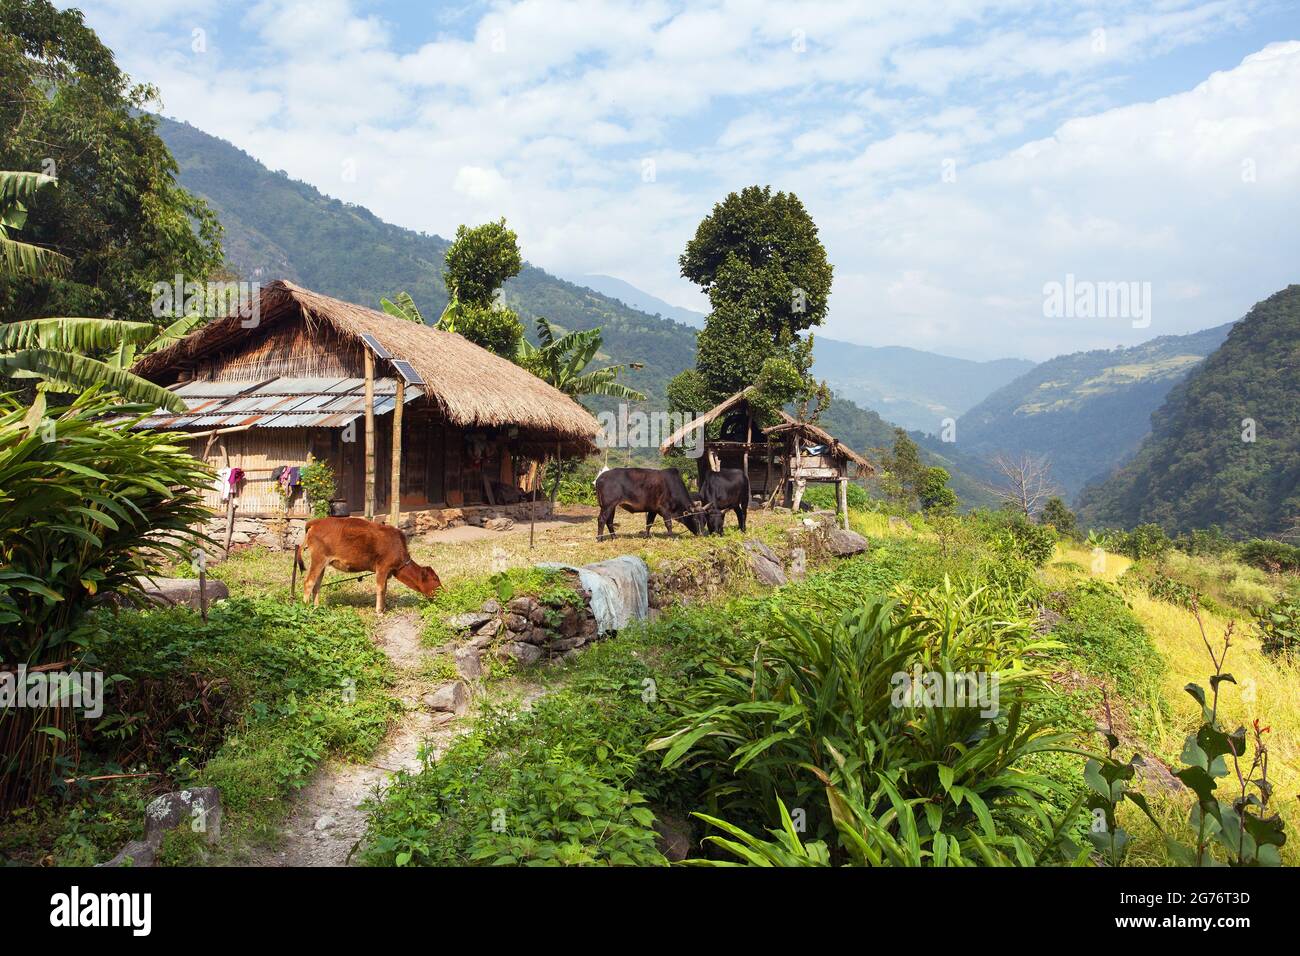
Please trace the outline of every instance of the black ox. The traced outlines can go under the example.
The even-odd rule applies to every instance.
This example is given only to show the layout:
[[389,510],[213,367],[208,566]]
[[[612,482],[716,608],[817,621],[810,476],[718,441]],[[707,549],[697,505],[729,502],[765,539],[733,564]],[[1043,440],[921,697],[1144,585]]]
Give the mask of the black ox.
[[656,515],[662,517],[667,528],[671,534],[673,520],[680,519],[693,534],[701,534],[701,523],[694,504],[678,469],[618,468],[606,471],[599,475],[595,483],[596,496],[600,508],[597,530],[598,541],[606,528],[610,536],[614,534],[614,514],[618,507],[633,513],[646,513],[646,537],[650,535],[650,529]]
[[702,474],[700,496],[704,508],[707,531],[714,534],[722,534],[726,512],[733,509],[736,514],[740,531],[745,533],[747,513],[751,498],[750,482],[747,474],[743,469],[724,468]]

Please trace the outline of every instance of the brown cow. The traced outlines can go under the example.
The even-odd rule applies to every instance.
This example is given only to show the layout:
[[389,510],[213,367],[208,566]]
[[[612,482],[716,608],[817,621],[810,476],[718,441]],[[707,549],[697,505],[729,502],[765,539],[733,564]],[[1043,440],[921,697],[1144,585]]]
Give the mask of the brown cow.
[[[303,602],[319,604],[321,583],[326,566],[347,572],[374,571],[376,580],[376,614],[384,614],[387,583],[390,576],[428,598],[442,586],[436,571],[413,562],[409,554],[404,534],[396,528],[355,517],[328,517],[308,521],[304,543],[295,549],[295,560],[298,568],[307,572],[304,581]],[[311,551],[312,562],[309,572],[303,562],[302,551],[304,547]]]

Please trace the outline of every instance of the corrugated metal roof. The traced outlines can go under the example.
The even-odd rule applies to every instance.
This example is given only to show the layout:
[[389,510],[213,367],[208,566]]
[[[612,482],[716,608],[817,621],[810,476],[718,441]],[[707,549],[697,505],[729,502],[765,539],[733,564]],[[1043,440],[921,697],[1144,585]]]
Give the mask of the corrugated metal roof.
[[[215,428],[244,426],[280,428],[297,427],[342,428],[365,414],[364,378],[278,378],[257,381],[189,382],[175,390],[189,406],[186,414],[178,415],[159,410],[136,427],[152,429]],[[375,382],[375,415],[390,413],[395,405],[396,380],[378,378]],[[407,403],[422,397],[423,389],[408,386],[405,399]]]

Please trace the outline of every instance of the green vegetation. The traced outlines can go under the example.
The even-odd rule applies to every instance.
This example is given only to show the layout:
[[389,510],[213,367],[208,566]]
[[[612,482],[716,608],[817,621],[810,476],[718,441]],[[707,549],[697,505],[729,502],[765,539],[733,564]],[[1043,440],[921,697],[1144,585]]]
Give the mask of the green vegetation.
[[[60,10],[47,0],[6,0],[0,4],[0,87],[7,93],[0,105],[0,170],[34,170],[59,180],[59,186],[27,197],[22,237],[33,246],[58,250],[67,267],[33,281],[0,274],[0,313],[8,321],[49,316],[111,316],[116,319],[151,321],[152,284],[180,273],[188,280],[203,281],[221,265],[220,227],[211,208],[176,184],[177,164],[156,132],[155,118],[141,111],[157,100],[155,89],[130,83],[76,9]],[[6,212],[5,228],[14,224]]]
[[[35,863],[30,854],[49,848],[56,865],[90,865],[111,857],[127,839],[140,839],[148,791],[212,785],[221,789],[229,847],[236,848],[247,839],[267,839],[287,811],[286,797],[305,784],[321,760],[332,755],[357,759],[367,756],[381,740],[398,704],[387,693],[389,665],[371,639],[365,617],[352,608],[311,608],[278,600],[235,598],[212,606],[206,623],[188,608],[92,614],[99,638],[82,663],[112,674],[102,718],[82,721],[76,782],[59,786],[6,821],[0,856]],[[177,863],[194,862],[178,845],[163,855]],[[124,773],[134,776],[102,783],[89,778]]]
[[1152,419],[1152,432],[1131,463],[1103,483],[1087,489],[1080,499],[1080,512],[1085,521],[1127,527],[1151,521],[1174,533],[1217,525],[1233,537],[1277,536],[1289,530],[1300,513],[1300,490],[1294,478],[1300,463],[1300,391],[1295,386],[1294,368],[1280,357],[1293,355],[1300,336],[1300,285],[1292,285],[1259,303],[1233,327],[1225,342],[1175,389]]
[[328,516],[330,512],[330,502],[337,492],[335,476],[327,461],[309,457],[308,464],[300,470],[300,480],[311,509],[313,517],[319,518]]

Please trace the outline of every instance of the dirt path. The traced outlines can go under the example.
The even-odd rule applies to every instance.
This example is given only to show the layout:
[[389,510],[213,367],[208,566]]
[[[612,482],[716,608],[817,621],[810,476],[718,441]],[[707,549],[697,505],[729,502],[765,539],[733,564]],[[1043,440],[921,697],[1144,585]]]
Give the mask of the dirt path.
[[[388,614],[378,626],[378,644],[393,663],[397,678],[395,694],[403,703],[404,712],[381,745],[363,765],[330,760],[320,767],[310,783],[296,796],[279,845],[261,854],[254,863],[265,866],[344,866],[365,831],[365,816],[359,806],[387,783],[389,777],[400,769],[419,770],[421,745],[427,743],[436,756],[444,752],[455,737],[469,729],[469,716],[457,718],[450,714],[429,712],[420,699],[434,688],[420,676],[420,664],[432,652],[421,645],[422,622],[419,614],[408,611]],[[518,687],[525,708],[545,691],[539,684]]]
[[430,689],[419,680],[419,665],[426,651],[420,646],[420,618],[412,612],[390,614],[379,624],[379,645],[394,663],[398,682],[396,693],[406,709],[384,741],[364,765],[329,760],[319,769],[310,783],[297,795],[279,847],[265,854],[258,863],[271,866],[347,866],[349,854],[365,832],[365,817],[358,806],[399,769],[419,769],[419,746],[427,738],[435,751],[441,751],[464,726],[464,722],[450,720],[451,715],[433,714],[422,707],[420,697]]

